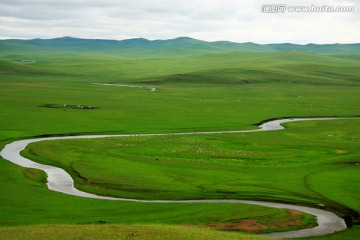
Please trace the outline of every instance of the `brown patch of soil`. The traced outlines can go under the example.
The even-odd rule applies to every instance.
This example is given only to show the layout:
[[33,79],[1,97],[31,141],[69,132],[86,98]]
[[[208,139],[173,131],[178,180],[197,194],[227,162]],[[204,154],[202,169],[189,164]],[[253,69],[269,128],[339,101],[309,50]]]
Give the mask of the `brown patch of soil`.
[[221,223],[215,224],[209,224],[205,225],[206,227],[213,228],[220,230],[232,231],[237,230],[242,230],[246,232],[255,232],[262,231],[268,229],[268,226],[257,223],[255,220],[247,219],[248,220],[244,220],[236,222]]
[[299,211],[293,210],[288,209],[287,211],[290,216],[296,216],[303,215],[303,213]]
[[252,219],[248,219],[239,221],[207,224],[203,225],[205,227],[211,228],[219,230],[232,231],[257,232],[261,232],[270,229],[275,230],[292,229],[296,229],[303,228],[311,226],[301,225],[301,223],[304,218],[304,213],[294,210],[286,210],[288,214],[285,218],[270,220],[266,220],[266,216],[257,220]]

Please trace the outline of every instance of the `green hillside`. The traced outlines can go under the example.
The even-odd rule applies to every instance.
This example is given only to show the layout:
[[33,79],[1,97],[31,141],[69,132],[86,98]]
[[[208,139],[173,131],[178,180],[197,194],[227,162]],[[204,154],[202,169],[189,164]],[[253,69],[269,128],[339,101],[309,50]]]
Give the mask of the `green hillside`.
[[323,54],[359,54],[360,52],[360,45],[359,43],[349,44],[308,44],[304,45],[290,44],[284,43],[286,44],[267,44],[266,46],[270,47],[272,49],[282,51],[286,50],[301,51],[314,53]]
[[63,38],[45,39],[17,40],[15,39],[0,41],[0,53],[3,57],[7,55],[11,60],[11,54],[20,54],[28,51],[33,53],[39,54],[43,53],[52,54],[60,51],[75,52],[88,52],[97,53],[116,54],[125,57],[132,57],[143,58],[184,56],[204,54],[239,52],[259,52],[264,53],[282,51],[297,51],[321,54],[360,54],[360,44],[327,44],[323,45],[311,44],[304,45],[290,44],[258,44],[249,42],[243,43],[238,43],[226,41],[210,42],[195,39],[187,37],[182,37],[166,40],[149,40],[141,38],[122,40],[83,39],[68,37],[61,37]]

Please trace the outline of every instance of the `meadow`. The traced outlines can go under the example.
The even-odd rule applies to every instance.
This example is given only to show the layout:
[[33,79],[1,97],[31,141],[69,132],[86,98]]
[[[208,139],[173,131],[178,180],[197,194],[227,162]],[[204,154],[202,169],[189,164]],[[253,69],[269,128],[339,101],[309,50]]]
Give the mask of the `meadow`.
[[[282,117],[331,116],[348,117],[359,116],[360,64],[359,58],[349,55],[320,55],[291,51],[270,53],[236,53],[196,55],[190,57],[136,58],[123,57],[115,53],[59,53],[51,55],[44,53],[25,52],[20,55],[1,55],[0,66],[0,147],[17,139],[48,135],[185,132],[255,129],[262,120]],[[358,119],[329,121],[288,123],[285,131],[199,136],[135,137],[94,140],[68,140],[33,144],[22,153],[37,161],[63,167],[73,176],[79,189],[106,195],[147,199],[183,199],[236,198],[287,202],[319,207],[323,206],[341,216],[350,216],[354,223],[358,222],[360,189],[357,185],[360,131]],[[263,225],[293,217],[284,210],[230,203],[214,204],[161,204],[114,202],[68,196],[47,190],[44,173],[34,170],[24,169],[4,161],[0,161],[0,226],[0,235],[25,225],[62,224],[96,224],[100,223],[202,225],[254,219]],[[157,87],[155,93],[143,88],[114,87],[89,84],[102,82]],[[334,239],[352,239],[360,233],[357,225],[350,229],[330,236]],[[279,231],[313,224],[313,218],[305,215],[298,226],[288,226],[266,231]],[[45,108],[45,104],[92,106],[96,109]],[[16,60],[21,58],[40,59],[37,63],[24,63]]]

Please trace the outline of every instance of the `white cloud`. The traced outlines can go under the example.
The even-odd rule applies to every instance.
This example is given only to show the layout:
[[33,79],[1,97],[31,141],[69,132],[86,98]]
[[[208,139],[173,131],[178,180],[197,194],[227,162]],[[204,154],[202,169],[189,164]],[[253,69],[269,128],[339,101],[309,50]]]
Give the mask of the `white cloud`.
[[[359,11],[360,5],[358,0],[302,0],[208,0],[151,0],[104,0],[100,1],[82,0],[65,0],[61,1],[41,0],[1,0],[0,5],[0,26],[1,38],[49,38],[65,36],[70,36],[86,38],[120,39],[138,37],[153,39],[167,39],[182,36],[188,36],[210,41],[225,40],[244,42],[251,41],[260,43],[279,42],[310,43],[360,42],[360,16]],[[276,3],[290,5],[328,5],[337,6],[342,5],[355,6],[355,13],[261,13],[262,4]]]

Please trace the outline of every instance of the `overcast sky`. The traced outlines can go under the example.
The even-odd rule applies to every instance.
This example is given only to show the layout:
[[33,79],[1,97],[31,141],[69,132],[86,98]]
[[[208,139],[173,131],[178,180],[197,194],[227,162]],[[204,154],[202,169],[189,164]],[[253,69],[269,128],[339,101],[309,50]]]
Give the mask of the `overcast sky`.
[[[302,44],[311,43],[349,43],[360,42],[360,0],[227,0],[110,0],[0,0],[0,39],[17,38],[51,38],[69,36],[82,38],[113,39],[143,38],[154,39],[169,39],[183,36],[187,36],[208,41],[226,40],[238,42],[275,43],[289,42]],[[261,13],[262,5],[271,3],[293,5],[305,5],[354,6],[355,11],[348,13]]]

